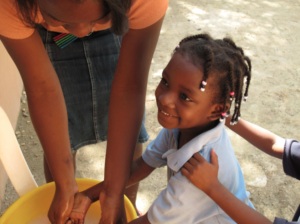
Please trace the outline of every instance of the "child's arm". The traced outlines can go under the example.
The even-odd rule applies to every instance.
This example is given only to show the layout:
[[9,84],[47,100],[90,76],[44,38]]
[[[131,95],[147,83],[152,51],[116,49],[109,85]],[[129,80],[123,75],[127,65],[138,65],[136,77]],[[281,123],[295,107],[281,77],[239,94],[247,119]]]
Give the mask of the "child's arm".
[[[74,204],[72,210],[72,211],[69,216],[71,220],[66,223],[66,224],[73,223],[83,223],[84,221],[85,216],[91,204],[96,201],[99,200],[99,195],[102,189],[103,183],[104,182],[100,182],[100,183],[82,192],[78,193],[75,195]],[[134,161],[131,166],[130,176],[126,187],[129,187],[134,184],[142,180],[148,176],[155,168],[152,167],[145,163],[141,156],[140,158]],[[146,224],[148,222],[142,222]]]
[[220,183],[217,177],[218,173],[218,158],[213,149],[211,152],[211,164],[206,161],[199,153],[194,154],[194,155],[184,166],[181,170],[182,174],[189,180],[198,188],[205,193],[227,213],[236,223],[243,224],[251,224],[255,223],[266,224],[272,224],[269,220],[237,198],[227,189]]
[[231,118],[231,114],[226,120],[226,126],[248,141],[250,143],[259,149],[272,156],[282,159],[282,157],[284,149],[285,140],[271,132],[256,125],[246,121],[242,119],[239,120],[237,124],[233,125],[230,125]]

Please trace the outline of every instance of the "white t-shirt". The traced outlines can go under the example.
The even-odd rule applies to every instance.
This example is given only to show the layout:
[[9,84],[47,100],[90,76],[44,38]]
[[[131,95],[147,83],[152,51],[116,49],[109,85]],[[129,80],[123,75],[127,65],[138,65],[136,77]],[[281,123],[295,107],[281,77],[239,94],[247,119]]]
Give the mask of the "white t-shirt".
[[204,224],[230,224],[235,223],[219,206],[202,191],[194,186],[186,177],[182,175],[180,169],[196,152],[200,153],[206,160],[210,162],[210,150],[214,148],[218,156],[219,166],[218,178],[220,182],[238,198],[253,208],[254,208],[249,199],[249,192],[246,192],[244,178],[240,167],[225,129],[223,121],[212,129],[196,137],[179,149],[178,148],[178,138],[179,130],[175,129],[163,129],[159,134],[156,139],[151,142],[142,156],[145,162],[152,167],[156,167],[168,166],[168,183],[167,188],[162,191],[158,197],[153,203],[149,209],[148,216],[150,223],[154,224],[158,223],[187,224],[203,223]]

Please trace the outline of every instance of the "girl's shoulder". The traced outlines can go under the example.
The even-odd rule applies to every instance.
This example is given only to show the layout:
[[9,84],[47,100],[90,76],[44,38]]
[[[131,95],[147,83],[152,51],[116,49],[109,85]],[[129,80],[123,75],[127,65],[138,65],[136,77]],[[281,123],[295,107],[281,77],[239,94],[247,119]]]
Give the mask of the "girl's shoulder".
[[130,9],[128,13],[129,23],[130,28],[133,29],[140,29],[145,28],[155,23],[163,17],[167,11],[169,0],[132,0],[132,3]]

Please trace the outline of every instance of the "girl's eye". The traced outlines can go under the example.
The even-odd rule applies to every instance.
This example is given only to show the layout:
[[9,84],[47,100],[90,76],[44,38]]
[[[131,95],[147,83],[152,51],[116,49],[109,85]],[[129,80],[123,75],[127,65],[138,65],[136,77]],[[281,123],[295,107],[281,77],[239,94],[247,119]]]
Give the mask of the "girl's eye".
[[186,94],[182,93],[180,94],[180,98],[188,102],[192,102],[192,101],[189,97],[188,98]]
[[161,81],[162,84],[168,87],[169,86],[165,78],[162,78]]

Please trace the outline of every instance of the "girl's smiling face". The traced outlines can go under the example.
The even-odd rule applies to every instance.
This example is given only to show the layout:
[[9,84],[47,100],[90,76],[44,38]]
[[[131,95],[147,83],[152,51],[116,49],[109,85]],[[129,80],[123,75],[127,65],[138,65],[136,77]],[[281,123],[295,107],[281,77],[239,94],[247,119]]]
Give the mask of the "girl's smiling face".
[[51,26],[62,26],[72,34],[78,37],[83,37],[89,34],[92,30],[93,26],[97,23],[101,23],[103,24],[108,22],[110,18],[109,11],[105,5],[104,1],[94,0],[85,0],[80,3],[70,0],[37,0],[41,13],[47,24]]
[[200,90],[200,84],[203,78],[203,71],[196,66],[187,58],[178,53],[175,53],[171,60],[163,71],[162,75],[162,79],[155,92],[156,100],[158,108],[158,122],[164,127],[170,129],[177,128],[181,130],[181,132],[186,131],[192,132],[196,135],[201,133],[211,128],[212,122],[213,121],[219,118],[219,115],[222,111],[222,106],[218,104],[213,104],[214,91],[209,86],[214,79],[209,77],[207,86],[204,92]]

